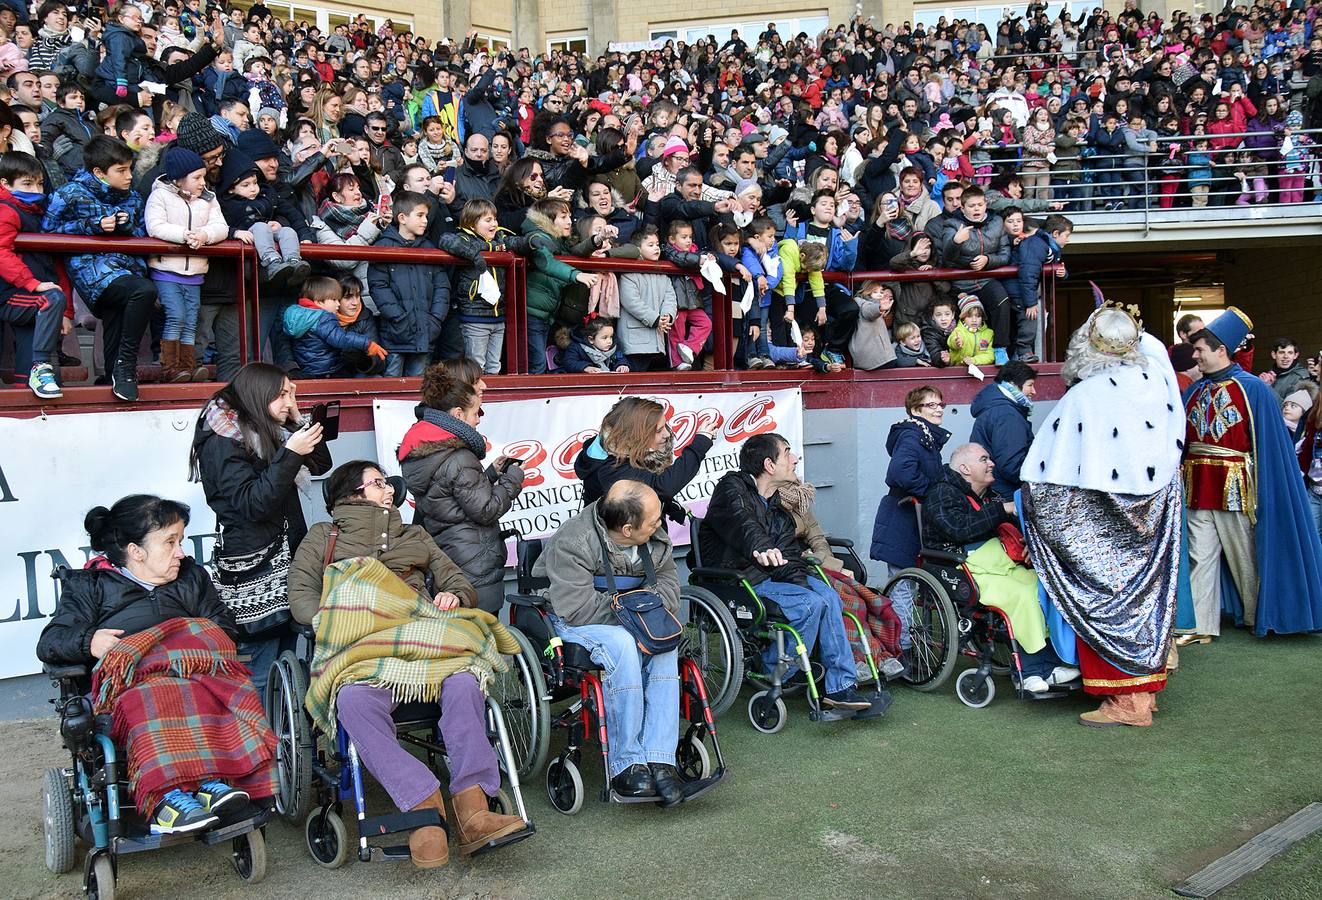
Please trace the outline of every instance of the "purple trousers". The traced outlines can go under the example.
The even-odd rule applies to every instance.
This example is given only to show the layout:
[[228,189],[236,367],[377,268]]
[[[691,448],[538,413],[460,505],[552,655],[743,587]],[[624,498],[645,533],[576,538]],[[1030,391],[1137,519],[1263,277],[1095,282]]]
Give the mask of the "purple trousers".
[[[391,716],[396,704],[390,690],[353,683],[340,689],[337,700],[338,720],[356,747],[361,762],[386,791],[400,811],[410,811],[440,788],[436,776],[427,765],[400,746]],[[459,673],[446,678],[442,686],[439,726],[450,764],[450,794],[454,794],[478,784],[488,796],[496,796],[501,780],[495,753],[486,737],[485,700],[475,678],[470,673]]]

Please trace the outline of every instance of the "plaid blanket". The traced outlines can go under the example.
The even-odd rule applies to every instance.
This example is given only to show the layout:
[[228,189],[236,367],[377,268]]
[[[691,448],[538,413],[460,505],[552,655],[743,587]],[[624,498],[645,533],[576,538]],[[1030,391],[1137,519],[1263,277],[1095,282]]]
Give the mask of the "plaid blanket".
[[518,654],[520,645],[494,615],[477,609],[440,610],[425,600],[376,558],[360,557],[335,562],[325,570],[320,608],[313,621],[317,639],[305,706],[322,732],[333,733],[336,697],[340,688],[351,683],[389,689],[397,702],[438,701],[444,678],[459,672],[471,672],[484,689],[494,672],[506,672],[509,666],[500,654]]
[[[882,659],[900,656],[899,640],[901,623],[889,600],[840,572],[824,570],[832,587],[836,589],[841,597],[844,609],[854,614],[869,631],[878,648],[877,656]],[[854,653],[858,666],[864,662],[861,650],[855,642]],[[845,634],[852,636],[854,632],[853,623],[844,618]]]
[[174,789],[194,791],[201,782],[214,778],[246,791],[254,798],[272,797],[277,786],[273,762],[276,741],[246,667],[238,661],[234,643],[213,621],[197,618],[176,618],[125,638],[103,657],[93,673],[92,694],[96,713],[112,713],[112,740],[126,749],[129,786],[139,813],[149,817],[165,794]]

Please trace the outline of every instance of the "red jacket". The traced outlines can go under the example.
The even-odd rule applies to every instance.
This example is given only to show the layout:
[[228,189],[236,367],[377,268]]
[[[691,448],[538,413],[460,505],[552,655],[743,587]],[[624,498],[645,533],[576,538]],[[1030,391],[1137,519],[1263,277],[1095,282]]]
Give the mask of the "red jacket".
[[[44,211],[41,207],[26,203],[14,197],[7,188],[0,184],[0,279],[12,285],[21,292],[33,293],[40,282],[19,253],[15,251],[15,237],[23,231],[19,214],[9,203],[15,205],[40,218]],[[55,278],[66,298],[65,317],[74,318],[73,293],[62,260],[58,257],[53,259]]]

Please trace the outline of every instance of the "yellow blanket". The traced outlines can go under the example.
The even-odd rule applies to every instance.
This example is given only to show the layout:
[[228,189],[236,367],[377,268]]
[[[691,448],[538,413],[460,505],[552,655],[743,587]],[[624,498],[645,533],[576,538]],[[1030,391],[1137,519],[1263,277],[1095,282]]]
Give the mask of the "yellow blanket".
[[1038,597],[1038,580],[1034,570],[1010,560],[998,538],[987,541],[968,555],[967,562],[977,584],[981,603],[1001,609],[1009,618],[1015,639],[1025,652],[1034,653],[1043,649],[1047,642],[1047,628]]

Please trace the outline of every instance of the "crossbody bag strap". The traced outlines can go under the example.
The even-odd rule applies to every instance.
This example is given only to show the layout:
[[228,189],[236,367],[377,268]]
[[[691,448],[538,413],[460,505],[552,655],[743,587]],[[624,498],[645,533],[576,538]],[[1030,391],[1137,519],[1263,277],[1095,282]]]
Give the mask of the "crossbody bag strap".
[[601,552],[604,569],[604,575],[610,592],[613,594],[618,593],[606,543],[599,532],[594,528],[594,533],[597,536]]
[[644,586],[649,587],[653,586],[656,582],[657,578],[650,550],[650,541],[638,547],[644,571]]
[[338,525],[332,524],[328,537],[323,559],[323,569],[332,563],[334,551],[340,531]]

